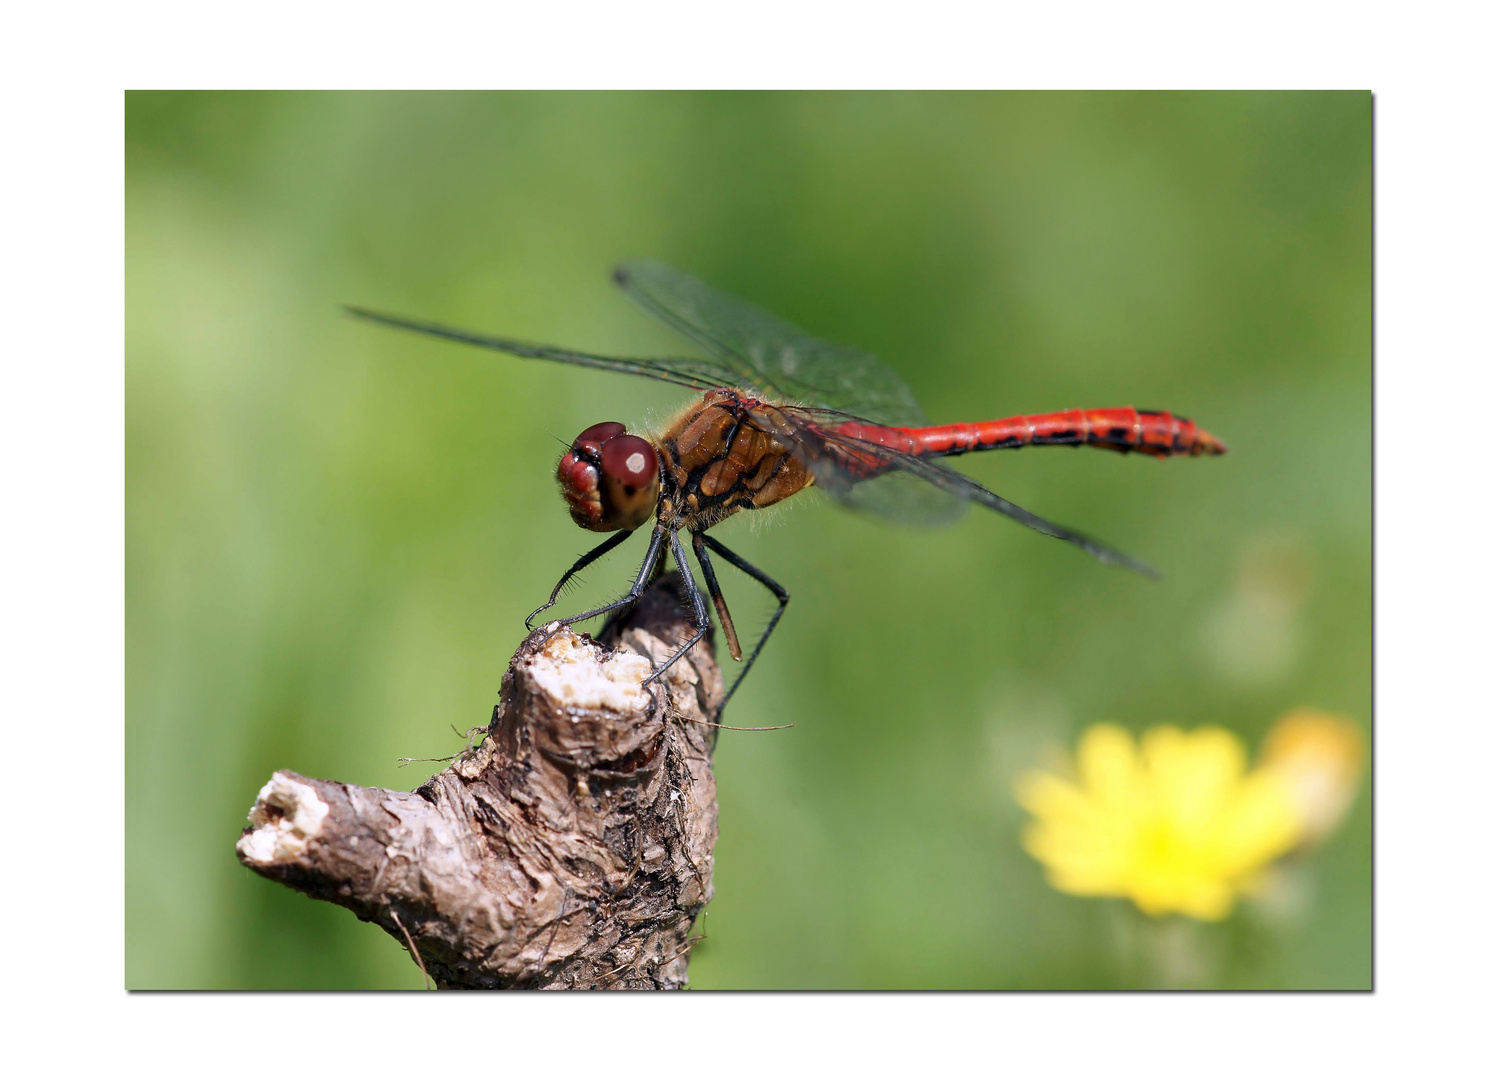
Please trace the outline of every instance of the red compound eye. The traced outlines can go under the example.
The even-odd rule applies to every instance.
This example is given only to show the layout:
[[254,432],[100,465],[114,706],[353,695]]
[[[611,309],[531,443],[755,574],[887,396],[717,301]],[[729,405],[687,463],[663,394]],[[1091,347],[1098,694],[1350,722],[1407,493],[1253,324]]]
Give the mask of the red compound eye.
[[579,526],[594,531],[633,530],[648,520],[655,510],[660,484],[658,455],[652,444],[643,438],[627,434],[623,423],[606,422],[590,426],[578,436],[558,466],[558,479],[574,520]]
[[658,460],[653,446],[646,440],[637,436],[620,434],[607,442],[602,448],[601,460],[603,472],[606,476],[636,488],[647,487],[658,475]]
[[617,433],[602,445],[600,484],[605,515],[612,527],[632,530],[647,521],[654,511],[660,486],[658,457],[653,445],[641,437]]
[[625,425],[618,422],[604,422],[590,426],[578,435],[572,445],[573,449],[582,453],[587,457],[595,459],[606,442],[625,433]]

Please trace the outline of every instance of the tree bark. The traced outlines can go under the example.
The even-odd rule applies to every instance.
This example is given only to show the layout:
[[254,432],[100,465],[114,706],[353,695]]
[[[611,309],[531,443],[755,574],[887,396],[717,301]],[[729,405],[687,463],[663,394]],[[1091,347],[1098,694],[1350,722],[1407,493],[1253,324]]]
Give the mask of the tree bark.
[[623,619],[603,629],[603,645],[554,622],[527,636],[509,665],[491,722],[481,742],[412,793],[364,787],[278,771],[262,789],[236,848],[241,862],[265,877],[344,907],[387,930],[443,988],[678,988],[686,985],[693,919],[712,896],[712,852],[717,836],[715,785],[710,758],[724,684],[712,656],[710,633],[651,687],[639,686],[652,667],[693,631],[673,573],[659,581]]

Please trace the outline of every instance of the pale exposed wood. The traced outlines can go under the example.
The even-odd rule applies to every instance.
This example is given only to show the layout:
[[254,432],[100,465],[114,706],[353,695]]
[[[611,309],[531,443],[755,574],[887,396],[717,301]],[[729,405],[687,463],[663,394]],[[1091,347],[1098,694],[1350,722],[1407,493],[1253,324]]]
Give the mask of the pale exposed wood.
[[512,661],[483,742],[413,792],[361,787],[279,771],[265,787],[237,847],[241,862],[266,877],[346,908],[386,929],[405,949],[413,941],[432,980],[446,988],[677,988],[686,984],[692,920],[712,895],[712,851],[717,837],[717,812],[710,758],[715,728],[707,724],[723,694],[708,636],[649,688],[638,688],[650,665],[639,657],[662,658],[693,631],[673,574],[658,583],[605,639],[617,642],[617,652],[551,624],[526,638]]

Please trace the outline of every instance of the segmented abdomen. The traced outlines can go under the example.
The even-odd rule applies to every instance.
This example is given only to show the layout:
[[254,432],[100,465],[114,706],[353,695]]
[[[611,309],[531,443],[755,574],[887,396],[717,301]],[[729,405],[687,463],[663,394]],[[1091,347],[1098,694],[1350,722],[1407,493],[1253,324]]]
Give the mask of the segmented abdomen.
[[1029,445],[1095,445],[1123,452],[1135,451],[1157,457],[1226,453],[1225,445],[1188,419],[1163,411],[1141,410],[1127,407],[1089,410],[1074,409],[1031,416],[1017,416],[983,422],[915,428],[897,428],[855,423],[840,425],[836,431],[861,439],[922,456],[951,456],[980,450],[1014,448]]

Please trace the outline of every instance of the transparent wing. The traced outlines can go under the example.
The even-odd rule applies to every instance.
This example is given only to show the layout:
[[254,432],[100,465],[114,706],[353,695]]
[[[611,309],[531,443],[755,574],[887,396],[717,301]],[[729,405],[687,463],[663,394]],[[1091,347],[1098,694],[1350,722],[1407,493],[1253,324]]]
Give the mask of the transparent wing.
[[[824,468],[812,470],[816,477],[816,486],[824,489],[838,502],[850,509],[904,525],[935,527],[951,524],[965,515],[968,505],[966,501],[931,484],[927,479],[903,470],[895,470],[876,477],[837,487],[832,486],[832,477],[826,475],[830,470]],[[840,478],[844,475],[837,469],[834,476]]]
[[524,358],[534,358],[642,376],[699,390],[705,390],[731,384],[735,378],[734,371],[711,359],[687,358],[610,358],[480,334],[443,325],[383,314],[348,305],[345,310],[355,316],[372,322],[507,353]]
[[785,413],[799,429],[797,454],[810,470],[817,486],[846,507],[905,523],[933,525],[944,524],[959,516],[967,503],[978,503],[1040,532],[1078,546],[1102,562],[1122,566],[1155,578],[1160,574],[1146,563],[1092,538],[1041,518],[999,496],[968,476],[932,460],[836,431],[831,426],[844,420],[840,414],[806,409],[785,409]]
[[628,295],[654,316],[696,344],[732,372],[730,385],[752,390],[770,399],[841,411],[891,426],[926,426],[928,422],[909,388],[893,370],[869,353],[817,339],[755,305],[719,291],[690,276],[655,261],[633,261],[618,267],[613,276]]

